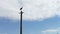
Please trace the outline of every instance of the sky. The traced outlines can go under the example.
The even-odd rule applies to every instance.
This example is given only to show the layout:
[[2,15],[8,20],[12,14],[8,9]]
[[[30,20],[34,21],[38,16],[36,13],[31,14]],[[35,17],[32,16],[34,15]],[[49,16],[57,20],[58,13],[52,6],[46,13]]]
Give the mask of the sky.
[[23,6],[22,12],[23,11],[24,12],[23,15],[23,26],[22,31],[23,29],[23,34],[55,34],[59,33],[60,34],[60,0],[0,0],[0,34],[19,34],[20,32],[20,13],[19,15],[20,11],[19,9]]

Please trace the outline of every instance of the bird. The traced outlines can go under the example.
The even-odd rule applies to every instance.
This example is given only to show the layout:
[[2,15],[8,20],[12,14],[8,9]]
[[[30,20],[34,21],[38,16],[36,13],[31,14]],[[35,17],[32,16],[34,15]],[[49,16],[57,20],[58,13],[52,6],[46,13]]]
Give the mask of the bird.
[[19,9],[22,10],[24,8],[22,7]]

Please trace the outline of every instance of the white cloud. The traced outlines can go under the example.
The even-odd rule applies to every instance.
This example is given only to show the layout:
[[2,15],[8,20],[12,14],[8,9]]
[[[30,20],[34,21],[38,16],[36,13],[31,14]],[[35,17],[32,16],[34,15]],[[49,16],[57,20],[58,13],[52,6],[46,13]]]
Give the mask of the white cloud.
[[55,34],[60,33],[60,26],[59,28],[53,29],[47,29],[42,31],[41,30],[42,34]]
[[18,13],[17,15],[20,5],[17,0],[0,0],[0,16],[3,17],[14,18],[14,19],[18,17]]
[[33,20],[40,19],[44,19],[52,17],[58,14],[57,9],[59,6],[56,4],[58,4],[56,0],[32,0],[26,1],[28,0],[25,1],[23,0],[24,6],[25,10],[24,8],[25,13],[23,14],[25,14],[24,17],[27,17],[29,19],[35,19]]
[[[60,16],[60,1],[58,0],[22,0],[23,6],[24,6],[23,11],[24,11],[23,18],[25,20],[36,20],[41,19],[41,20],[52,17],[56,15]],[[5,17],[17,19],[19,19],[19,14],[18,14],[21,3],[21,2],[22,1],[18,2],[20,0],[0,0],[0,16]]]
[[53,29],[49,29],[41,32],[45,33],[49,33],[56,32],[59,30]]

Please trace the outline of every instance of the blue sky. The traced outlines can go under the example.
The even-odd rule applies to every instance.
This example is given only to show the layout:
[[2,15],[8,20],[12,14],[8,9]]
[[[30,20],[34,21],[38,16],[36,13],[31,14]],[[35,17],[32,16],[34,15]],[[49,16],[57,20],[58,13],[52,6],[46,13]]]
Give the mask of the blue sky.
[[[56,31],[51,31],[53,30],[55,30],[59,28],[60,26],[60,17],[54,16],[56,17],[49,18],[42,21],[31,21],[23,20],[23,34],[45,34],[41,31],[43,31],[51,29],[51,30],[50,34],[51,33],[55,33],[56,34],[58,32],[59,34],[59,31],[54,32]],[[12,20],[7,18],[1,17],[0,18],[0,33],[3,34],[19,34],[19,27],[20,23],[19,25],[19,20]],[[47,34],[49,31],[46,32],[46,33]]]
[[19,29],[20,31],[19,27],[20,29],[20,14],[19,16],[20,9],[19,11],[20,7],[24,6],[23,7],[23,10],[22,11],[24,12],[23,17],[23,34],[57,34],[57,32],[60,34],[60,0],[0,0],[0,34],[19,34]]

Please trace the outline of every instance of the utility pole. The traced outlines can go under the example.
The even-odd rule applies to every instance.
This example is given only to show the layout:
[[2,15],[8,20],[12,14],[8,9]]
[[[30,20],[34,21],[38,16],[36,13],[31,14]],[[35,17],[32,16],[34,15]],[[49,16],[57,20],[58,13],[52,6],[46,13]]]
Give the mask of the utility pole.
[[20,13],[20,34],[22,34],[22,13],[23,15],[22,8],[24,7],[20,8],[21,12]]
[[58,33],[57,32],[57,34],[58,34]]

